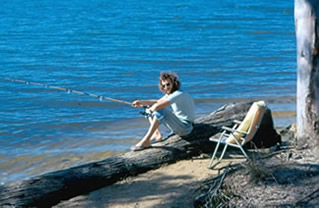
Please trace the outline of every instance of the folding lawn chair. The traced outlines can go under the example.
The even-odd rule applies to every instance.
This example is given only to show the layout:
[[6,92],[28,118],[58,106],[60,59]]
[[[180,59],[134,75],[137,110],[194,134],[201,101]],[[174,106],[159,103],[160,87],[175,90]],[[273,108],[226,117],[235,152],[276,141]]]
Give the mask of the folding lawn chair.
[[[210,141],[217,142],[214,152],[209,164],[209,168],[214,168],[222,160],[228,146],[239,148],[246,158],[249,159],[246,153],[242,147],[251,140],[254,136],[257,131],[262,119],[266,109],[266,105],[264,101],[259,101],[253,103],[246,115],[243,121],[234,120],[235,125],[231,128],[223,126],[222,129],[224,130],[218,139],[211,137],[209,139]],[[225,145],[219,159],[216,155],[219,147],[221,143]],[[218,162],[213,163],[216,156]]]

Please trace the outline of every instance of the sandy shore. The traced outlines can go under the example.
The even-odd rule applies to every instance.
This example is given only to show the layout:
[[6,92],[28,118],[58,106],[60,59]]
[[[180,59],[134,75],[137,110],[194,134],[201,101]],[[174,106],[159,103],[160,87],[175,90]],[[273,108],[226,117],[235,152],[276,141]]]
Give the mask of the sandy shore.
[[[62,202],[53,207],[59,208],[66,207],[98,207],[121,208],[161,208],[184,207],[182,208],[194,207],[194,199],[202,193],[206,189],[205,184],[219,174],[218,169],[227,165],[241,162],[246,160],[239,151],[229,149],[222,162],[213,170],[207,168],[210,160],[207,155],[202,155],[203,157],[184,160],[152,170],[134,177],[130,177],[106,187],[87,194],[78,196]],[[290,143],[293,142],[294,134],[294,125],[289,129],[282,129],[280,133],[282,137],[283,145],[278,151],[274,152],[267,149],[258,151],[260,154],[272,152],[273,157],[264,157],[264,160],[256,160],[253,166],[241,169],[225,180],[226,184],[224,188],[231,188],[224,193],[233,194],[238,197],[231,198],[231,203],[239,207],[246,207],[248,199],[252,207],[259,207],[260,203],[264,206],[275,207],[279,206],[292,207],[318,207],[319,201],[319,187],[317,182],[319,179],[319,169],[318,162],[307,149],[298,150],[293,148]],[[258,182],[249,182],[253,178],[262,180]],[[257,152],[253,153],[249,150],[251,158]]]
[[64,201],[55,206],[56,208],[69,207],[97,207],[120,208],[130,208],[135,207],[146,208],[157,207],[162,208],[181,207],[185,208],[189,207],[193,207],[194,198],[198,195],[197,189],[198,190],[205,180],[207,180],[217,175],[218,173],[217,169],[230,163],[230,162],[234,163],[243,161],[244,157],[238,154],[240,152],[232,152],[232,157],[235,156],[235,160],[228,157],[214,170],[208,169],[209,158],[188,160],[185,160],[153,170],[135,177],[130,177],[113,185],[101,189],[90,193],[87,195],[78,196],[66,201]]

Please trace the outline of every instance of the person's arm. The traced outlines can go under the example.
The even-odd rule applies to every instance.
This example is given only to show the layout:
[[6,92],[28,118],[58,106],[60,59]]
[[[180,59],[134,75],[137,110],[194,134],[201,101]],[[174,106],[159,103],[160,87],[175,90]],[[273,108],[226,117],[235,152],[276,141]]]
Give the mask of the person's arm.
[[165,98],[162,98],[155,103],[148,109],[150,112],[151,113],[155,111],[159,110],[168,106],[171,105],[171,102]]
[[133,100],[132,106],[137,108],[138,107],[149,106],[153,105],[159,101],[157,100],[135,100],[134,102]]

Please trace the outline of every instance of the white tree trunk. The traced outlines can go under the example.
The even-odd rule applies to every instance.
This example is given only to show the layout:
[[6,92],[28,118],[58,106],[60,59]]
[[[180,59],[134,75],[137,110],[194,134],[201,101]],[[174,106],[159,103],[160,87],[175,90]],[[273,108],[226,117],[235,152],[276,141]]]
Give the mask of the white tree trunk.
[[319,134],[319,121],[318,117],[319,113],[319,33],[319,26],[318,22],[319,12],[319,0],[295,0],[295,24],[297,44],[297,137],[299,144],[306,145],[316,151],[316,156],[318,156]]

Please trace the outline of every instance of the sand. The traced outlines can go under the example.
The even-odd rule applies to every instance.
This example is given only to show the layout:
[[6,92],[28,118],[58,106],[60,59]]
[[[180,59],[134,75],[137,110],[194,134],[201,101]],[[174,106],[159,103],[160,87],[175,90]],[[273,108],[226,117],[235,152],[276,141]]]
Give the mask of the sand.
[[161,208],[184,207],[182,208],[193,207],[194,198],[199,194],[198,190],[203,184],[203,182],[216,176],[218,173],[217,168],[228,165],[230,162],[235,163],[244,161],[244,157],[237,154],[234,155],[236,159],[231,159],[228,157],[213,170],[208,168],[209,158],[178,161],[176,163],[164,166],[158,169],[149,171],[136,177],[130,177],[113,185],[97,190],[86,195],[78,196],[66,201],[63,201],[54,207],[97,207],[120,208],[130,208],[134,207],[147,208],[156,207]]

